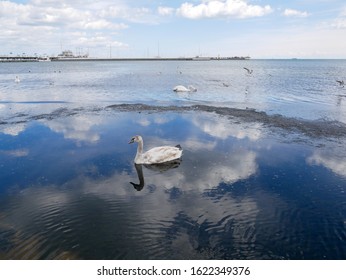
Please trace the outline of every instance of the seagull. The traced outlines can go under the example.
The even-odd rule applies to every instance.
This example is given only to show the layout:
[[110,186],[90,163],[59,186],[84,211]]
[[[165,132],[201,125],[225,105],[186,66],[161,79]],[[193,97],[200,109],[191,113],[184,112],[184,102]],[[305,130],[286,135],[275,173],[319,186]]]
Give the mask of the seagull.
[[252,74],[253,72],[252,68],[251,70],[245,67],[243,67],[247,72],[248,74]]
[[338,82],[340,86],[344,87],[344,83],[345,84],[343,80],[339,81],[340,80],[336,80],[337,84]]
[[15,82],[17,83],[21,82],[20,81],[19,77],[17,76],[16,75]]

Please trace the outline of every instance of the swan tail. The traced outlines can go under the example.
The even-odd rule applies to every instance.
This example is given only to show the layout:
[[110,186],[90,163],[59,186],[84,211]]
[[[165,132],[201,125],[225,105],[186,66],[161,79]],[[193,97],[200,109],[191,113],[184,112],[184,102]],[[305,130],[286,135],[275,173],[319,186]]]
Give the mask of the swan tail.
[[182,147],[180,145],[179,143],[178,145],[174,146],[180,150],[182,150]]

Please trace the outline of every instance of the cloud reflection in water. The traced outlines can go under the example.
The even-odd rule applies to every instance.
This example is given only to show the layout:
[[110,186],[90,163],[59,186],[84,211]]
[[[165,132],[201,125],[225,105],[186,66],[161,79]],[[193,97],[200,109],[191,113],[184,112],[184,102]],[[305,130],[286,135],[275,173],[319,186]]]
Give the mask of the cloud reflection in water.
[[[2,144],[0,156],[1,161],[0,168],[4,168],[6,159],[13,157],[6,164],[16,166],[16,176],[31,174],[26,181],[27,185],[14,184],[3,174],[0,214],[1,218],[0,237],[1,258],[30,258],[135,259],[236,258],[242,259],[279,258],[297,258],[295,239],[299,237],[302,224],[306,225],[304,217],[310,218],[308,209],[296,208],[296,196],[278,187],[288,180],[284,177],[278,182],[278,176],[266,177],[266,156],[279,165],[296,166],[279,154],[271,154],[271,147],[279,144],[267,138],[265,129],[258,123],[241,123],[236,120],[205,113],[197,114],[192,117],[190,113],[133,114],[133,113],[114,113],[83,116],[77,115],[49,120],[40,120],[17,134],[0,134],[3,139],[15,138],[17,144],[7,148]],[[126,145],[130,136],[139,133],[146,136],[148,146],[155,146],[158,142],[168,144],[180,143],[184,150],[182,161],[177,165],[163,170],[133,165],[133,150]],[[305,248],[301,258],[314,258],[313,251],[333,254],[328,247],[318,250],[312,245]],[[306,163],[321,163],[323,156],[318,151],[309,158]],[[331,240],[329,235],[316,231],[325,244]],[[15,159],[16,155],[23,158],[31,157],[21,166]],[[296,151],[290,146],[282,146],[293,156]],[[48,168],[35,173],[37,163]],[[57,171],[66,172],[69,176],[60,176]],[[324,164],[330,169],[333,165],[325,160]],[[294,182],[301,177],[297,176],[288,178]],[[334,229],[342,237],[345,233],[338,229]],[[304,150],[309,155],[310,148],[304,145]],[[342,252],[336,251],[333,256],[342,256]],[[33,141],[27,142],[28,137],[36,137]],[[25,157],[21,153],[9,151],[25,151]],[[29,143],[27,147],[19,149],[25,143]],[[47,184],[41,177],[49,178]],[[342,169],[334,167],[336,173]],[[32,132],[39,129],[39,134]]]

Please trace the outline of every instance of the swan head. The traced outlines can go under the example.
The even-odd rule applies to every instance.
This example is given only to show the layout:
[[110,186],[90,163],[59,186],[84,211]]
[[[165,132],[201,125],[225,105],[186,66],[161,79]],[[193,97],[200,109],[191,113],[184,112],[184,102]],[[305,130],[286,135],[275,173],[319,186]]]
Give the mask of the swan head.
[[138,142],[136,143],[141,142],[143,141],[141,136],[137,135],[135,136],[133,136],[130,141],[129,144],[131,144],[135,142]]

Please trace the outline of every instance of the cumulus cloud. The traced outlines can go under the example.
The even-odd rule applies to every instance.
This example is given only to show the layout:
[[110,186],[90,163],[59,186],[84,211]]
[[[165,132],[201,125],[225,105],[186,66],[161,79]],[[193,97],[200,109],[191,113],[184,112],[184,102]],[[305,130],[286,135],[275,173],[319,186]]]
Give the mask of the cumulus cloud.
[[285,9],[283,13],[284,16],[289,17],[307,17],[310,15],[306,12],[300,11],[292,9]]
[[346,7],[344,8],[343,9],[340,14],[340,16],[345,16],[346,18]]
[[331,22],[330,26],[333,28],[340,29],[346,29],[346,8],[344,8],[341,12],[339,16]]
[[106,29],[118,30],[125,29],[128,27],[126,24],[122,23],[113,23],[109,21],[102,19],[97,19],[99,20],[82,21],[80,22],[79,27],[83,29],[97,30]]
[[139,23],[153,24],[156,23],[156,18],[151,10],[145,7],[131,7],[123,5],[110,5],[110,6],[103,8],[105,9],[100,10],[99,15],[103,17],[110,18],[116,18],[128,21],[128,22]]
[[324,166],[329,169],[333,172],[341,176],[346,177],[346,161],[344,156],[340,156],[339,152],[332,149],[331,149],[327,151],[317,151],[311,156],[307,159],[307,162],[312,165],[320,165]]
[[89,36],[84,35],[80,35],[78,38],[73,40],[74,45],[87,45],[91,47],[99,47],[111,45],[112,47],[121,48],[127,48],[128,44],[114,40],[108,36],[101,35]]
[[0,128],[0,132],[5,134],[13,136],[17,136],[27,128],[27,124],[25,123],[20,123],[16,124],[12,124],[8,126],[2,127]]
[[45,125],[53,131],[58,133],[62,133],[66,139],[70,139],[74,140],[78,143],[82,142],[95,143],[99,141],[100,137],[98,133],[91,129],[102,122],[99,117],[92,117],[94,118],[83,116],[79,116],[70,119],[67,122],[66,119],[59,119],[53,120],[49,122],[44,121]]
[[123,23],[118,23],[113,20],[103,18],[99,16],[99,13],[81,8],[76,8],[66,4],[62,6],[59,4],[52,6],[39,5],[40,1],[25,5],[21,4],[18,4],[6,1],[2,1],[0,4],[0,10],[5,12],[2,13],[2,20],[6,19],[12,19],[13,24],[20,26],[42,26],[65,27],[73,29],[89,29],[93,30],[98,29],[113,29],[118,30],[127,28],[128,26]]
[[144,117],[136,121],[138,124],[145,127],[151,125],[152,123],[161,125],[169,122],[173,120],[173,117],[171,116],[163,116],[159,115],[152,118]]
[[170,15],[172,15],[175,11],[175,9],[170,7],[160,7],[162,6],[158,7],[158,11],[159,15],[165,16]]
[[249,4],[243,0],[214,0],[212,1],[204,1],[203,3],[196,5],[187,2],[182,4],[181,7],[177,9],[177,14],[183,17],[193,19],[226,17],[243,18],[260,17],[268,14],[272,12],[272,8],[268,5],[264,6],[254,5]]
[[205,133],[214,137],[225,140],[230,137],[233,137],[239,139],[248,139],[252,141],[256,141],[262,138],[261,125],[257,123],[253,123],[247,124],[246,129],[243,124],[238,124],[234,123],[231,127],[229,124],[229,120],[225,118],[220,118],[216,116],[211,118],[210,115],[205,115],[201,114],[197,117],[193,117],[192,122],[201,129]]
[[[115,39],[118,35],[129,27],[128,23],[135,22],[145,22],[149,16],[150,11],[145,8],[133,8],[128,6],[122,1],[115,1],[105,0],[100,2],[86,1],[59,1],[51,0],[47,1],[37,0],[33,0],[21,4],[13,1],[0,1],[0,28],[4,31],[0,33],[0,43],[2,47],[2,52],[12,52],[15,48],[19,53],[31,49],[38,51],[44,51],[60,45],[62,41],[68,45],[67,48],[73,48],[82,45],[85,47],[96,47],[103,43],[103,47],[111,45],[127,48],[127,44]],[[37,42],[40,42],[40,50],[37,50]],[[74,35],[80,33],[80,38]]]
[[339,18],[335,20],[334,20],[331,25],[333,27],[339,29],[346,29],[346,18]]

